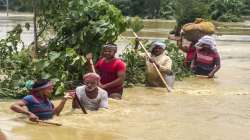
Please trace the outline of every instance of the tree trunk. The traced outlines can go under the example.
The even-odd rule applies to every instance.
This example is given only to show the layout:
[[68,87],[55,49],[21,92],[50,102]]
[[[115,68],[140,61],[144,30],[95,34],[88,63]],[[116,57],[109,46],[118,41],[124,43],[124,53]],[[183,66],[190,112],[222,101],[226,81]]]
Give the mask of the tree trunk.
[[36,24],[37,20],[36,22],[37,15],[36,6],[36,2],[35,1],[37,0],[34,0],[32,1],[33,5],[33,12],[34,14],[33,19],[34,33],[34,45],[32,49],[32,57],[35,58],[37,57],[37,53],[38,43],[37,28]]

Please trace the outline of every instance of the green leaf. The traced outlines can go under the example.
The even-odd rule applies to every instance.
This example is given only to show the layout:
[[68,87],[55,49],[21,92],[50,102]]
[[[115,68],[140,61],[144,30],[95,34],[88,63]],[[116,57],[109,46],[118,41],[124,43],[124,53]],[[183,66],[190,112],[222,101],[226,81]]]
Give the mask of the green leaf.
[[53,51],[49,53],[49,57],[51,61],[53,61],[60,57],[61,53]]
[[76,55],[76,53],[74,49],[72,48],[66,48],[66,57],[72,57]]

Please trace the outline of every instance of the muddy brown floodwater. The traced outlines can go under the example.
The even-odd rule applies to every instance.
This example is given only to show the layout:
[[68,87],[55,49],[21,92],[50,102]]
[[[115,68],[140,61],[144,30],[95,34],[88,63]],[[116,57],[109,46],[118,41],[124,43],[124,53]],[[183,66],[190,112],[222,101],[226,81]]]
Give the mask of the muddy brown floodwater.
[[[30,123],[25,116],[10,111],[9,107],[15,100],[0,100],[0,129],[6,136],[8,140],[73,140],[164,140],[249,140],[250,138],[250,80],[250,40],[238,41],[226,40],[220,41],[218,37],[218,49],[222,58],[222,68],[216,75],[216,79],[208,79],[200,77],[193,77],[180,81],[176,82],[174,93],[167,93],[165,88],[152,88],[138,87],[125,89],[123,100],[119,101],[109,99],[110,104],[109,109],[96,112],[90,112],[86,115],[82,114],[80,110],[71,110],[71,101],[68,101],[62,113],[59,117],[55,117],[52,121],[62,123],[62,126],[55,126]],[[55,105],[60,102],[54,101]]]
[[[61,127],[29,123],[26,118],[19,114],[14,113],[9,110],[9,106],[14,101],[4,101],[0,102],[0,128],[9,140],[42,140],[46,139],[51,140],[89,139],[100,140],[173,140],[233,140],[237,139],[244,140],[250,140],[249,132],[250,128],[250,97],[249,93],[250,89],[250,45],[246,42],[218,42],[218,47],[222,57],[222,68],[216,75],[216,79],[207,79],[199,77],[192,77],[176,83],[174,93],[168,94],[164,88],[149,88],[141,87],[129,88],[125,90],[123,101],[110,100],[110,108],[107,110],[101,110],[97,112],[91,112],[87,115],[82,114],[79,109],[72,112],[69,101],[61,116],[54,118],[53,121],[64,124]],[[55,105],[59,102],[55,100]]]

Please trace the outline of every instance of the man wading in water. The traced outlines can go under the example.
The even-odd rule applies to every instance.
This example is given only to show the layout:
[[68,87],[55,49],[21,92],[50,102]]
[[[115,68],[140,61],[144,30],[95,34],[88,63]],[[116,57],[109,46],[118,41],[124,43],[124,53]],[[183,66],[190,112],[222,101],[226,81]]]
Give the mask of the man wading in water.
[[[159,75],[153,65],[154,62],[163,76],[168,86],[170,86],[172,89],[174,83],[175,77],[172,72],[171,69],[172,65],[172,61],[170,57],[168,55],[167,57],[167,52],[165,51],[166,45],[165,43],[158,41],[156,41],[152,43],[150,50],[150,58],[147,58],[145,53],[139,53],[140,56],[146,59],[146,86],[155,87],[165,87],[164,83],[161,81]],[[136,42],[135,50],[136,52],[139,44],[139,40],[137,37]]]
[[191,68],[195,74],[208,76],[208,78],[213,78],[215,73],[219,70],[221,66],[220,61],[220,57],[218,52],[216,48],[216,43],[214,38],[210,36],[205,36],[201,38],[195,46],[196,47],[196,51],[195,56],[192,62],[191,67]]
[[[77,87],[75,91],[78,98],[79,98],[80,102],[80,104],[89,110],[97,110],[100,108],[108,108],[108,93],[104,90],[99,87],[98,86],[100,82],[100,77],[98,74],[94,73],[88,73],[83,76],[83,80],[84,84],[85,85]],[[71,106],[74,108],[78,108],[80,107],[75,98],[74,99]],[[75,95],[74,93],[73,95]]]
[[[106,90],[108,92],[108,96],[111,98],[116,99],[120,99],[122,98],[123,90],[123,84],[125,79],[126,65],[121,59],[115,57],[115,55],[117,51],[117,45],[115,44],[106,44],[108,45],[104,45],[102,56],[102,58],[96,63],[95,68],[97,72],[100,76],[101,77],[101,81],[99,87]],[[92,54],[90,53],[86,56],[89,61],[92,59]]]
[[[62,110],[67,100],[67,99],[71,99],[73,97],[69,94],[66,94],[63,98],[60,103],[56,108],[49,99],[49,97],[53,91],[53,85],[51,81],[47,80],[37,80],[33,85],[32,87],[31,94],[26,96],[21,100],[18,101],[12,105],[11,104],[11,109],[16,112],[19,113],[21,113],[27,115],[31,121],[37,122],[40,120],[45,120],[50,119],[54,116],[52,115],[56,115],[58,116]],[[28,110],[22,107],[26,106],[28,109]]]

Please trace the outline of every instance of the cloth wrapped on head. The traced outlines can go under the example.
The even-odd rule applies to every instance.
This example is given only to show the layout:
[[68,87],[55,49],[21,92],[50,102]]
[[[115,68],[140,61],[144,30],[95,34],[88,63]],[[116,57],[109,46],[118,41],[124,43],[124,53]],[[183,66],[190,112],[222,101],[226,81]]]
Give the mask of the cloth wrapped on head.
[[101,79],[99,75],[95,73],[88,73],[83,76],[83,81],[88,80],[97,80],[95,81],[100,82],[100,78]]
[[160,41],[157,41],[153,42],[149,50],[151,53],[155,47],[162,47],[160,48],[165,49],[167,47],[166,44]]
[[41,79],[43,80],[37,80],[32,86],[32,90],[33,92],[45,89],[54,85],[53,84],[50,80]]
[[196,49],[197,48],[201,47],[202,44],[205,44],[209,46],[211,50],[216,51],[217,51],[216,47],[216,43],[214,38],[211,36],[205,35],[207,36],[204,36],[200,39],[198,41],[195,45]]
[[102,47],[104,48],[115,48],[116,50],[117,46],[116,44],[107,44]]

